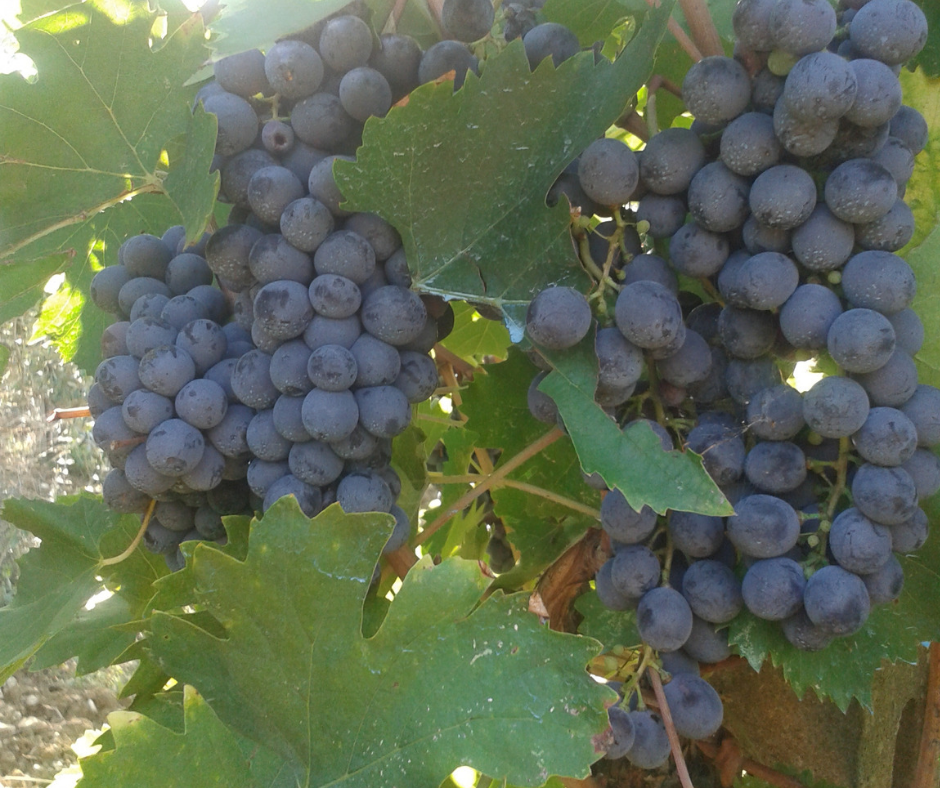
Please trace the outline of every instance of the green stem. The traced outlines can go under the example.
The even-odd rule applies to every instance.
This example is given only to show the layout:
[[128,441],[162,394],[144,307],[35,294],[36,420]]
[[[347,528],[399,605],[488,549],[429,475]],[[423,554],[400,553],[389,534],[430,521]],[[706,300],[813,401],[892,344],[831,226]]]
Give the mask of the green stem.
[[[644,644],[643,651],[640,661],[633,675],[622,685],[623,703],[629,704],[630,695],[637,689],[639,682],[654,658],[654,654],[653,649],[649,646]],[[637,693],[638,697],[638,707],[643,709],[644,705],[641,693]]]

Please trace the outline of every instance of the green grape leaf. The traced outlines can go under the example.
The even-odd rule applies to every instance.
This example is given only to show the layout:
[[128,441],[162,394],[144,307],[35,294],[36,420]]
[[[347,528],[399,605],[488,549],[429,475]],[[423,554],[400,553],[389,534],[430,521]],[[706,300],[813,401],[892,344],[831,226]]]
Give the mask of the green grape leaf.
[[[39,74],[34,84],[15,74],[0,76],[0,134],[5,144],[0,160],[0,266],[19,281],[13,292],[4,291],[0,317],[32,306],[40,294],[43,277],[64,270],[64,261],[71,261],[66,285],[51,299],[42,325],[67,357],[75,356],[86,370],[92,351],[83,354],[78,346],[84,336],[89,347],[97,345],[102,319],[83,310],[90,270],[115,259],[117,244],[128,234],[154,229],[160,235],[169,225],[183,222],[192,240],[201,234],[214,206],[218,175],[209,173],[215,140],[215,120],[201,111],[194,117],[190,109],[194,89],[182,89],[183,83],[208,55],[199,15],[191,15],[154,50],[149,45],[154,16],[145,3],[129,2],[116,9],[101,2],[81,3],[35,20],[15,32],[22,53],[33,59]],[[154,212],[154,200],[163,203],[160,226],[131,220]],[[138,209],[129,207],[149,195],[151,203]],[[120,226],[121,235],[115,239],[108,229]]]
[[602,604],[595,590],[593,590],[578,597],[574,604],[575,608],[584,618],[578,628],[580,634],[593,638],[604,644],[605,651],[609,651],[616,646],[637,647],[642,641],[636,628],[635,611],[614,611],[607,608]]
[[582,46],[588,47],[599,41],[605,40],[610,34],[613,28],[626,17],[645,14],[650,7],[641,0],[584,0],[575,4],[567,0],[547,0],[543,8],[543,13],[547,21],[564,25],[577,35]]
[[[586,485],[582,477],[577,455],[570,441],[561,439],[527,461],[491,490],[495,511],[507,527],[509,541],[521,555],[517,567],[499,576],[496,586],[504,588],[518,587],[537,576],[556,559],[597,520],[589,512],[600,507],[599,493]],[[526,402],[527,390],[537,370],[519,348],[510,348],[507,361],[484,365],[462,396],[461,412],[468,417],[468,427],[476,433],[476,445],[503,449],[497,467],[543,435],[550,428],[530,415]]]
[[[940,77],[940,6],[932,0],[915,0],[925,13],[928,25],[928,37],[924,49],[912,60],[912,64],[920,67],[929,75],[933,77]],[[908,99],[905,103],[912,103]]]
[[43,296],[44,286],[51,277],[66,270],[71,264],[70,254],[61,254],[48,257],[29,266],[12,265],[8,266],[0,266],[0,324],[23,314],[37,303]]
[[[20,559],[20,576],[13,604],[0,610],[0,681],[4,680],[49,641],[53,659],[78,655],[85,658],[81,668],[91,670],[101,666],[102,657],[124,650],[133,640],[117,624],[134,620],[142,614],[153,582],[168,571],[162,559],[138,549],[121,563],[105,566],[102,559],[122,553],[140,529],[140,519],[132,515],[118,515],[105,508],[101,500],[89,495],[60,498],[56,503],[10,499],[5,502],[2,513],[4,519],[42,539],[42,547],[30,551]],[[123,621],[101,622],[100,613],[88,624],[88,617],[81,612],[86,603],[102,586],[101,576],[108,587],[115,588],[126,604],[109,608],[113,616],[119,608],[123,613]],[[84,643],[81,638],[91,630],[95,633],[94,642]]]
[[486,356],[504,359],[511,342],[508,331],[502,323],[481,317],[472,306],[463,302],[453,302],[455,317],[454,330],[440,344],[459,357],[476,365],[481,364]]
[[278,40],[291,34],[299,32],[332,15],[350,5],[350,0],[272,0],[260,4],[252,0],[226,0],[223,12],[208,26],[215,36],[212,45],[214,51],[213,60],[251,49],[267,49]]
[[277,502],[252,529],[248,556],[244,562],[198,544],[192,556],[198,604],[222,622],[225,637],[215,637],[183,618],[155,613],[151,649],[170,674],[200,689],[225,725],[282,756],[308,786],[438,785],[460,763],[527,785],[538,785],[552,774],[587,775],[589,764],[599,757],[590,739],[607,727],[604,704],[612,695],[589,680],[583,668],[598,651],[594,641],[551,632],[527,611],[527,595],[494,595],[479,604],[486,582],[476,563],[450,559],[435,567],[428,557],[411,569],[375,636],[366,639],[361,635],[362,609],[377,558],[392,526],[392,518],[379,514],[344,515],[335,504],[310,521],[291,498]]
[[940,387],[940,344],[933,340],[940,331],[940,274],[938,270],[937,261],[940,254],[940,228],[934,228],[930,235],[919,246],[907,252],[907,261],[915,272],[918,288],[913,307],[924,325],[925,335],[928,339],[915,356],[917,362],[920,382]]
[[[924,117],[928,125],[929,135],[927,147],[916,157],[914,172],[906,187],[905,200],[913,210],[916,226],[914,236],[906,248],[910,250],[920,246],[936,226],[940,215],[940,79],[928,77],[922,68],[912,72],[902,71],[900,77],[906,103],[916,108]],[[907,255],[902,250],[902,257]]]
[[480,79],[470,74],[463,88],[454,94],[451,84],[426,85],[413,92],[406,106],[393,108],[386,118],[367,121],[355,162],[336,162],[335,173],[349,209],[379,213],[400,231],[416,289],[502,307],[514,337],[520,336],[526,306],[533,296],[550,283],[582,287],[587,283],[570,241],[568,205],[562,200],[552,208],[545,207],[545,195],[565,166],[613,122],[646,79],[673,3],[665,2],[653,12],[617,62],[595,61],[591,53],[578,54],[555,69],[548,60],[531,73],[521,41],[515,41],[488,62]]
[[8,365],[11,354],[11,349],[9,345],[0,343],[0,377],[1,379],[6,370]]
[[[864,628],[858,634],[836,640],[820,652],[802,652],[790,645],[783,635],[778,623],[759,620],[745,611],[730,624],[729,640],[756,670],[768,659],[783,670],[784,677],[801,698],[810,687],[819,698],[829,698],[844,712],[854,697],[870,711],[872,700],[872,677],[885,661],[916,663],[918,643],[940,640],[940,622],[936,613],[940,606],[940,542],[929,539],[925,546],[914,555],[898,556],[904,570],[905,583],[900,599],[895,603],[874,608]],[[933,523],[940,514],[940,502],[933,500],[924,507]]]
[[[100,338],[103,331],[115,317],[101,312],[88,297],[90,282],[103,265],[117,263],[117,249],[128,236],[142,232],[160,235],[170,226],[179,222],[179,214],[164,195],[144,194],[99,213],[84,223],[64,228],[48,236],[31,248],[46,250],[51,256],[26,265],[15,264],[6,269],[11,273],[21,271],[23,276],[34,277],[34,271],[52,270],[56,260],[62,257],[55,250],[69,248],[65,282],[43,302],[35,329],[37,334],[51,339],[64,359],[71,361],[88,374],[94,372],[101,359]],[[31,307],[42,294],[42,287],[48,277],[40,276],[29,297],[17,303],[25,309]]]
[[636,511],[646,504],[662,515],[667,509],[698,512],[716,516],[733,515],[733,509],[705,470],[700,457],[689,451],[663,451],[660,440],[646,423],[633,423],[622,430],[593,400],[597,382],[597,361],[593,349],[593,333],[575,347],[562,352],[547,354],[555,370],[541,382],[539,389],[553,398],[568,430],[584,470],[588,473],[599,472],[610,488],[618,488]]
[[83,777],[79,783],[80,788],[113,788],[124,785],[140,788],[192,785],[217,785],[229,788],[255,788],[264,784],[253,780],[248,756],[241,750],[237,737],[218,719],[204,699],[191,687],[184,688],[185,733],[178,733],[135,711],[116,711],[107,716],[115,747],[81,760]]

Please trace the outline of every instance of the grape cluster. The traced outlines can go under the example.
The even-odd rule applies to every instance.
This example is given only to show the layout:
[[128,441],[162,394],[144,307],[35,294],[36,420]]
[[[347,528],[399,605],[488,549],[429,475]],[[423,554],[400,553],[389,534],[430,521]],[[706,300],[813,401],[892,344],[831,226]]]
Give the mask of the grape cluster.
[[428,398],[438,386],[437,368],[428,351],[453,328],[453,310],[439,299],[415,295],[398,232],[376,215],[345,212],[332,172],[333,161],[356,150],[366,118],[387,113],[392,100],[417,86],[420,72],[431,79],[454,66],[447,55],[438,63],[406,36],[386,36],[375,50],[370,27],[358,17],[344,14],[316,28],[316,47],[303,40],[281,40],[266,52],[243,52],[215,63],[215,79],[200,90],[198,100],[219,119],[215,166],[221,173],[220,201],[233,204],[228,224],[174,256],[183,243],[181,228],[172,228],[163,240],[144,235],[131,238],[120,248],[120,264],[100,271],[91,290],[98,307],[126,318],[105,331],[102,362],[89,398],[96,421],[93,433],[115,466],[104,483],[106,503],[118,511],[144,511],[153,498],[157,503],[146,532],[146,546],[165,554],[171,568],[182,564],[179,542],[188,537],[225,538],[220,516],[266,510],[279,498],[292,494],[309,517],[336,500],[346,512],[389,512],[397,524],[385,552],[402,547],[412,530],[408,515],[395,503],[402,486],[391,466],[391,440],[410,424],[412,405]]
[[[637,154],[616,138],[593,141],[566,174],[578,182],[564,191],[585,216],[612,217],[595,226],[582,221],[575,241],[597,285],[588,299],[572,287],[548,287],[531,300],[525,328],[541,371],[528,391],[534,417],[552,425],[560,419],[554,402],[537,388],[550,366],[537,349],[563,353],[593,333],[598,369],[596,400],[621,426],[646,418],[667,451],[677,447],[701,454],[707,471],[736,509],[728,519],[672,510],[664,519],[647,507],[635,512],[616,488],[602,498],[601,520],[614,552],[594,578],[599,599],[612,610],[635,610],[639,636],[682,681],[674,691],[710,732],[721,724],[721,703],[685,674],[689,666],[730,656],[725,627],[745,608],[760,619],[779,622],[786,639],[798,649],[817,650],[862,628],[873,606],[897,600],[904,581],[896,554],[917,550],[927,538],[927,518],[919,503],[940,489],[940,461],[930,449],[940,443],[940,390],[919,383],[913,357],[924,340],[924,327],[911,307],[916,289],[913,271],[896,253],[912,239],[915,219],[902,197],[928,133],[923,116],[902,104],[899,66],[922,49],[927,36],[925,16],[911,0],[853,2],[838,15],[827,0],[739,0],[733,16],[740,58],[708,57],[691,67],[681,88],[694,123],[658,132]],[[610,715],[619,753],[643,766],[660,764],[669,754],[664,732],[635,711]],[[803,392],[789,382],[797,362],[811,360],[829,373]],[[646,743],[634,754],[628,719]],[[606,488],[596,474],[587,483]]]
[[187,247],[183,227],[171,227],[162,238],[144,234],[130,238],[118,249],[119,264],[99,270],[91,285],[91,298],[100,309],[119,318],[104,331],[100,344],[103,358],[88,396],[89,410],[95,421],[92,434],[97,445],[106,452],[112,468],[103,481],[103,498],[110,509],[122,513],[145,512],[153,499],[157,501],[144,536],[147,548],[164,555],[172,569],[182,566],[181,542],[190,539],[220,540],[225,537],[221,516],[251,512],[250,491],[244,480],[248,461],[243,444],[244,433],[255,412],[237,402],[230,381],[238,358],[253,347],[249,333],[228,319],[231,311],[221,291],[212,286],[213,275],[203,256],[207,238]]

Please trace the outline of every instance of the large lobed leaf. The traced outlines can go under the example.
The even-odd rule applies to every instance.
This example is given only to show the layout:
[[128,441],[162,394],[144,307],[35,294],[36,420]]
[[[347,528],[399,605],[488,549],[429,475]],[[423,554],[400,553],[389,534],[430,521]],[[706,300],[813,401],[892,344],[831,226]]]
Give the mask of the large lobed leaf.
[[[485,365],[462,396],[461,412],[468,417],[468,427],[476,433],[477,445],[504,450],[497,467],[543,435],[549,428],[531,416],[527,406],[527,390],[537,370],[519,349],[511,348],[506,362]],[[596,521],[596,517],[530,491],[497,485],[491,492],[495,513],[507,527],[509,540],[519,553],[518,565],[498,578],[499,587],[516,588],[536,577],[553,562]],[[509,480],[533,486],[596,511],[600,504],[598,492],[584,483],[577,455],[570,441],[561,439],[510,473]],[[466,473],[465,469],[455,469],[455,473]]]
[[669,510],[693,511],[716,516],[733,515],[733,509],[705,470],[700,456],[688,451],[664,451],[659,439],[646,423],[635,423],[621,429],[594,400],[598,372],[592,333],[577,346],[563,352],[548,354],[554,370],[538,387],[554,400],[586,473],[599,473],[611,489],[618,488],[633,508],[639,511],[645,504],[661,514]]
[[[392,526],[386,515],[345,515],[334,505],[310,522],[291,498],[278,502],[252,530],[247,558],[244,563],[213,549],[197,545],[192,559],[198,602],[224,626],[225,638],[218,638],[182,618],[159,613],[153,616],[152,651],[172,675],[199,688],[225,725],[281,756],[305,785],[379,786],[386,785],[437,786],[460,763],[526,785],[538,785],[554,773],[584,776],[597,756],[590,738],[606,728],[605,704],[611,694],[590,681],[583,668],[598,649],[594,641],[550,632],[528,613],[526,595],[494,595],[478,606],[486,581],[476,563],[450,559],[435,568],[427,558],[412,569],[373,638],[361,636],[362,610],[376,558]],[[210,784],[191,774],[193,784]]]
[[648,9],[647,4],[641,0],[581,0],[575,3],[564,0],[547,0],[543,8],[543,13],[547,21],[564,25],[577,35],[582,46],[592,46],[595,42],[605,40],[615,26],[627,17],[644,15]]
[[306,28],[340,11],[350,4],[350,0],[271,0],[261,3],[250,0],[227,0],[223,11],[216,20],[210,23],[210,29],[216,36],[212,43],[216,59],[256,48],[266,50],[279,39]]
[[[46,644],[50,651],[39,659],[42,665],[56,664],[72,656],[80,656],[80,672],[101,668],[134,642],[134,634],[123,631],[119,626],[140,617],[151,595],[150,584],[167,572],[163,559],[138,549],[122,563],[104,568],[102,559],[121,553],[140,529],[140,519],[130,515],[116,515],[91,495],[60,499],[57,503],[12,499],[4,503],[2,518],[42,539],[42,546],[20,558],[20,577],[14,602],[0,611],[0,681],[4,680]],[[90,597],[102,588],[101,576],[118,593],[96,613],[81,610]]]
[[[66,355],[75,354],[79,335],[86,333],[97,344],[100,320],[86,327],[82,306],[92,269],[114,260],[118,241],[128,234],[144,231],[163,232],[169,224],[183,222],[191,239],[199,236],[211,215],[219,176],[208,172],[214,149],[215,119],[202,112],[191,115],[193,90],[181,86],[208,54],[200,15],[192,15],[154,50],[150,47],[154,14],[143,1],[112,4],[99,0],[76,4],[37,19],[15,32],[22,53],[33,59],[39,75],[33,85],[16,74],[0,76],[0,267],[18,282],[15,291],[0,295],[0,316],[7,317],[33,305],[47,277],[68,267],[68,288],[47,320]],[[154,212],[152,204],[140,212],[128,208],[127,199],[149,194],[161,202],[159,221],[149,222],[141,215]],[[117,240],[107,232],[113,223],[121,226]],[[118,211],[124,216],[116,222],[109,214]],[[167,160],[168,147],[175,153]]]
[[[745,611],[731,623],[729,640],[756,670],[769,658],[779,667],[796,693],[801,696],[811,687],[819,698],[831,698],[843,712],[854,698],[870,710],[872,699],[872,677],[884,662],[902,661],[916,664],[919,643],[940,640],[940,622],[936,613],[940,607],[940,541],[933,537],[917,554],[898,557],[904,569],[905,583],[899,602],[875,608],[864,628],[855,635],[837,640],[820,652],[800,652],[786,641],[777,623],[758,620]],[[940,513],[940,501],[933,500],[924,508],[935,524]]]
[[570,241],[568,207],[563,200],[553,208],[546,207],[545,195],[559,174],[591,141],[603,134],[644,82],[673,4],[665,1],[650,17],[622,55],[613,64],[603,59],[595,65],[592,53],[583,53],[554,68],[548,59],[531,73],[520,41],[513,42],[500,55],[488,61],[480,79],[470,75],[462,89],[454,93],[450,84],[423,86],[413,93],[406,107],[393,108],[386,118],[367,122],[356,162],[337,162],[337,179],[351,209],[378,213],[400,230],[416,289],[502,307],[513,333],[520,336],[525,307],[534,295],[550,283],[584,286],[585,280]]
[[147,788],[151,786],[163,788],[178,788],[215,785],[227,788],[252,788],[263,784],[253,781],[248,759],[240,749],[236,736],[220,722],[211,709],[192,687],[185,687],[184,694],[185,731],[178,733],[137,712],[120,710],[109,715],[108,720],[115,747],[81,761],[83,777],[79,784],[83,788]]

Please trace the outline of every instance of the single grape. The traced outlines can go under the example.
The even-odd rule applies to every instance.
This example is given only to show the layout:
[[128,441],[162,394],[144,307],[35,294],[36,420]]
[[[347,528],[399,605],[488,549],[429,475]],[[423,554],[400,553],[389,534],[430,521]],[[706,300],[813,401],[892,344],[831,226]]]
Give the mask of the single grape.
[[734,481],[742,475],[745,456],[745,447],[741,437],[722,425],[710,424],[700,424],[689,432],[686,439],[686,448],[702,456],[705,468],[716,484],[723,485]]
[[669,587],[658,587],[649,591],[643,596],[638,604],[636,618],[638,631],[643,642],[656,650],[673,651],[681,648],[690,635],[692,627],[692,612],[686,600],[680,593]]
[[863,386],[873,406],[900,407],[914,395],[918,385],[917,367],[909,354],[897,348],[885,364],[875,371],[855,376],[856,381]]
[[924,449],[916,449],[909,459],[902,463],[902,467],[908,472],[914,482],[919,500],[930,497],[940,489],[940,457],[933,453]]
[[218,123],[215,151],[220,155],[230,156],[245,150],[253,143],[258,134],[259,124],[258,118],[253,108],[244,98],[227,92],[223,92],[207,97],[203,103],[206,112],[216,115]]
[[252,49],[222,58],[213,64],[213,70],[216,81],[225,91],[247,98],[266,91],[270,87],[265,74],[264,66],[265,58],[259,49]]
[[864,515],[879,525],[895,526],[909,520],[917,509],[917,492],[913,479],[902,467],[882,467],[867,463],[859,468],[854,477],[851,487],[855,507]]
[[886,407],[872,407],[864,424],[852,437],[857,451],[866,461],[882,466],[895,466],[902,465],[911,458],[917,448],[917,433],[915,425],[901,411]]
[[827,348],[834,361],[849,372],[862,373],[873,372],[885,364],[894,352],[895,346],[895,338],[893,326],[883,315],[870,309],[851,309],[838,316],[832,323],[827,334]]
[[276,43],[268,49],[264,61],[264,72],[271,87],[285,99],[299,99],[312,95],[320,85],[324,75],[323,62],[315,49],[303,41],[288,39]]
[[796,118],[806,122],[835,120],[843,116],[851,107],[854,102],[858,86],[855,74],[844,59],[830,52],[822,51],[809,54],[800,59],[787,75],[783,96],[790,113]]
[[879,570],[888,560],[891,555],[892,543],[890,530],[869,520],[855,507],[845,510],[836,517],[831,526],[829,534],[829,546],[834,557],[841,567],[851,572],[862,575],[870,574]]
[[651,138],[639,156],[639,164],[641,180],[652,192],[662,195],[676,195],[687,190],[695,174],[706,162],[706,153],[696,134],[690,130],[678,127],[673,127],[662,131]]
[[871,128],[887,124],[902,105],[902,90],[898,79],[890,67],[879,61],[871,59],[861,58],[851,60],[849,64],[855,74],[858,87],[853,105],[843,118],[860,127]]
[[841,377],[826,377],[814,384],[812,388],[803,395],[803,412],[807,425],[818,434],[830,438],[847,437],[858,431],[866,420],[869,412],[869,402],[865,390],[856,382],[850,379]]
[[687,72],[682,85],[682,97],[686,107],[695,118],[709,124],[724,124],[738,116],[745,110],[750,99],[751,88],[750,79],[746,70],[736,61],[731,58],[719,56],[710,56],[696,63]]
[[619,490],[611,490],[604,498],[601,505],[601,525],[614,540],[626,544],[633,544],[641,542],[649,536],[655,528],[657,519],[656,512],[646,505],[638,512],[632,508]]
[[743,607],[740,584],[731,568],[715,560],[704,559],[694,562],[685,573],[682,585],[682,593],[694,614],[705,621],[717,624],[726,623],[734,619]]
[[627,760],[636,767],[648,770],[659,768],[668,760],[670,749],[669,740],[662,722],[659,716],[649,711],[634,711],[629,714],[634,730],[634,741],[626,756]]
[[721,726],[723,718],[723,706],[718,694],[710,684],[700,677],[687,674],[678,674],[663,688],[676,730],[679,735],[694,739],[705,739],[716,733]]
[[674,547],[692,558],[706,558],[714,554],[719,548],[724,538],[724,522],[722,518],[686,512],[676,511],[669,513],[668,526]]
[[694,222],[683,225],[672,237],[669,246],[669,254],[672,265],[678,272],[692,278],[700,278],[714,275],[719,271],[729,257],[729,242],[726,236],[708,231]]
[[637,185],[639,177],[639,168],[636,156],[631,149],[619,140],[607,138],[602,138],[591,143],[580,155],[578,167],[578,178],[583,189],[590,198],[601,205],[618,205],[628,202]]
[[363,123],[373,116],[384,117],[392,106],[392,89],[383,75],[378,70],[363,66],[351,70],[344,75],[340,83],[339,97],[343,107],[350,116]]
[[527,58],[531,69],[535,70],[537,66],[547,58],[551,57],[554,67],[557,68],[561,63],[577,54],[580,50],[580,45],[577,37],[571,30],[560,24],[547,22],[535,26],[532,30],[525,34],[523,41]]
[[675,296],[666,288],[656,282],[640,281],[624,287],[617,299],[615,313],[617,326],[626,339],[638,347],[648,349],[663,348],[675,342],[683,336],[685,329],[682,319],[681,308]]
[[455,91],[463,86],[468,72],[479,73],[479,62],[477,58],[464,43],[454,41],[441,41],[428,48],[422,56],[418,71],[418,77],[420,85],[434,81],[451,71],[455,71],[454,82]]
[[872,0],[857,11],[852,19],[849,28],[850,40],[854,49],[863,57],[875,59],[889,65],[901,65],[923,50],[927,37],[927,21],[923,11],[914,3],[909,0]]
[[837,566],[827,566],[820,569],[809,578],[804,594],[804,609],[810,621],[834,634],[846,636],[858,631],[864,624],[870,612],[870,600],[863,581],[857,576]]
[[727,535],[741,553],[758,558],[773,558],[783,555],[795,545],[800,534],[799,519],[794,509],[779,498],[763,494],[755,494],[740,500],[735,507],[735,515],[727,519]]
[[759,618],[773,621],[785,619],[795,614],[802,608],[804,591],[806,583],[802,569],[796,561],[785,557],[780,557],[756,561],[748,569],[742,582],[741,589],[743,600],[749,611]]
[[769,28],[775,48],[797,56],[803,56],[824,49],[832,39],[836,31],[837,21],[834,9],[826,0],[778,0],[770,14]]
[[411,407],[405,395],[398,389],[392,386],[376,386],[358,389],[354,394],[359,410],[359,422],[369,433],[379,438],[392,438],[404,431],[411,421]]
[[330,68],[339,73],[343,73],[353,68],[366,65],[372,52],[372,33],[367,23],[355,16],[343,15],[329,20],[321,32],[319,42],[319,54]]

